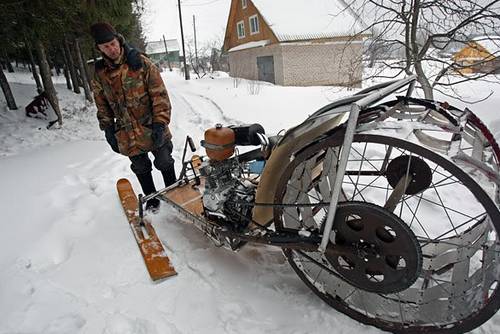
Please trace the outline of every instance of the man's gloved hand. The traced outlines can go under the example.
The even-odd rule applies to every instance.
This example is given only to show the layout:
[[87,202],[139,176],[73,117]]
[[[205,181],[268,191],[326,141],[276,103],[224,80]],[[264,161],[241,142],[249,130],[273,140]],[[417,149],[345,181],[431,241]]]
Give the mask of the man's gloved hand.
[[165,136],[164,138],[165,125],[161,123],[156,123],[155,121],[152,125],[152,133],[153,149],[157,149],[161,147],[165,144]]
[[110,126],[104,130],[105,132],[105,134],[106,140],[114,152],[119,153],[120,153],[119,150],[117,139],[116,140],[114,126]]

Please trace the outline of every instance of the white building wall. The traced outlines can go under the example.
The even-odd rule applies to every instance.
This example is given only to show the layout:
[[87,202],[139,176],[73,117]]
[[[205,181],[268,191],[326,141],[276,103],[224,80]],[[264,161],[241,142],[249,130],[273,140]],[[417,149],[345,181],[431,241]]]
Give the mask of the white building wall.
[[346,43],[342,42],[306,43],[283,43],[231,52],[229,54],[230,76],[243,78],[251,80],[258,80],[257,56],[273,56],[274,62],[275,83],[279,85],[292,86],[335,85],[360,87],[362,78],[362,60],[363,44],[359,42]]
[[360,86],[362,77],[362,54],[363,46],[361,42],[355,42],[347,44],[342,42],[333,42],[329,43],[298,43],[282,44],[283,64],[284,77],[283,81],[283,85],[303,86],[320,85],[331,85]]
[[281,46],[277,44],[261,47],[231,52],[229,54],[230,77],[237,77],[252,80],[258,80],[257,57],[266,56],[273,56],[274,62],[275,83],[279,85],[283,85],[283,61],[281,51]]

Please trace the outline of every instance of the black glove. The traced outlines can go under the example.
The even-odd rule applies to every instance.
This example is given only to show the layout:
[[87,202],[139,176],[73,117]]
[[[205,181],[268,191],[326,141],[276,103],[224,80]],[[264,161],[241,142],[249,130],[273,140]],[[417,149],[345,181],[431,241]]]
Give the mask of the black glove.
[[151,135],[153,143],[153,149],[157,149],[161,147],[165,144],[165,138],[164,134],[165,130],[165,125],[161,123],[156,123],[156,122],[152,124],[152,135]]
[[119,150],[117,139],[116,140],[114,126],[110,126],[104,130],[105,132],[105,134],[106,140],[114,152],[119,153],[120,153]]

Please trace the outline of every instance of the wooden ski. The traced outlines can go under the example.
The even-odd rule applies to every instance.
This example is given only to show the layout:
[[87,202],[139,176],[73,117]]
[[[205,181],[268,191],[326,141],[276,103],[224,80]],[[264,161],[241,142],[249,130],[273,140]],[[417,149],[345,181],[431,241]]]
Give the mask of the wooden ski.
[[177,274],[168,257],[163,246],[150,222],[144,218],[141,226],[138,211],[138,199],[129,181],[123,178],[117,181],[117,190],[123,207],[128,220],[150,276],[153,281],[157,281]]

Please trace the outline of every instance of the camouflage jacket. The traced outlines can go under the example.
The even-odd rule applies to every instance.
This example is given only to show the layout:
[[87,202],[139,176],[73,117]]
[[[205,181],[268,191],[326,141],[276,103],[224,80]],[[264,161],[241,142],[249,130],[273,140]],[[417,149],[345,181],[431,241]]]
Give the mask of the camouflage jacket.
[[121,60],[115,64],[106,59],[96,61],[92,87],[97,108],[97,116],[101,131],[110,127],[114,127],[120,153],[127,156],[132,156],[151,151],[153,145],[151,135],[153,122],[165,124],[165,137],[170,140],[171,136],[168,126],[171,114],[171,106],[167,92],[158,69],[149,59],[134,49],[124,45]]

